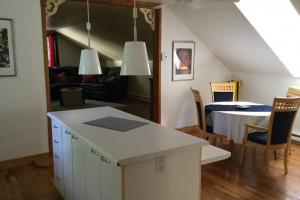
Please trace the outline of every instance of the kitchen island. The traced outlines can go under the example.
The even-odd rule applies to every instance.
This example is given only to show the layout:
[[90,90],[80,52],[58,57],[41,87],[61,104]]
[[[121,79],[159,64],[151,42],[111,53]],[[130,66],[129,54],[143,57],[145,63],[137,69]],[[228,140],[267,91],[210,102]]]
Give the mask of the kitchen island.
[[[121,111],[108,107],[95,108],[47,113],[52,122],[53,159],[54,161],[54,181],[57,188],[66,199],[75,200],[199,200],[201,189],[201,151],[202,147],[207,146],[208,142],[199,138],[188,135]],[[124,132],[85,124],[86,122],[106,117],[116,117],[124,119],[134,120],[147,123],[146,125]]]

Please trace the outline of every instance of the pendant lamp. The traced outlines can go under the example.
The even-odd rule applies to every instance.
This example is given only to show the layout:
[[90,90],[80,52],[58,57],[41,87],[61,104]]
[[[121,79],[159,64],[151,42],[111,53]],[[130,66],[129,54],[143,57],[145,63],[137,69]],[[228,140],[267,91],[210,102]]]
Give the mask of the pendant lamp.
[[90,48],[90,32],[91,28],[89,8],[89,0],[87,0],[87,21],[86,26],[88,34],[88,49],[83,49],[81,52],[79,68],[79,74],[82,75],[101,74],[102,74],[101,66],[100,63],[97,50],[93,49]]
[[126,76],[127,75],[151,75],[147,51],[145,42],[137,41],[137,30],[136,23],[137,15],[136,0],[134,0],[133,16],[134,24],[134,41],[131,41],[125,42],[122,64],[120,75]]

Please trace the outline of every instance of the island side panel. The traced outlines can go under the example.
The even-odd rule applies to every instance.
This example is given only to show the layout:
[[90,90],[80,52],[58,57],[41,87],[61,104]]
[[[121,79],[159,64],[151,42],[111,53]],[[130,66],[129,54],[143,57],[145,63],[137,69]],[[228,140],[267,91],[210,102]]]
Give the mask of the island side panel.
[[[166,155],[162,157],[145,161],[125,166],[124,167],[124,191],[125,200],[166,200],[181,200],[185,199],[192,200],[199,200],[201,191],[201,148],[196,148],[194,149],[190,149],[174,154]],[[162,173],[157,167],[157,162],[160,162],[162,158],[165,165]]]

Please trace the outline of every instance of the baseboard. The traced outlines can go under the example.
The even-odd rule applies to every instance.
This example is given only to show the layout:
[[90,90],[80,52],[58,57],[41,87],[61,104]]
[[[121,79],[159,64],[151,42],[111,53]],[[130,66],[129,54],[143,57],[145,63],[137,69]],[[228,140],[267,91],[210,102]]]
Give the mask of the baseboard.
[[191,125],[193,126],[189,126],[180,128],[176,128],[176,130],[184,132],[196,131],[198,127],[197,125]]
[[299,143],[300,143],[300,135],[294,134],[293,133],[291,138],[292,142]]
[[[50,158],[49,153],[42,153],[44,154],[40,154],[24,157],[10,160],[0,161],[0,170],[12,168],[27,165],[31,164],[35,164],[38,166],[42,166],[38,164],[40,160],[46,161],[49,162],[50,160]],[[44,164],[43,166],[45,166]]]
[[128,98],[137,100],[147,102],[151,102],[151,98],[138,96],[134,95],[128,95]]

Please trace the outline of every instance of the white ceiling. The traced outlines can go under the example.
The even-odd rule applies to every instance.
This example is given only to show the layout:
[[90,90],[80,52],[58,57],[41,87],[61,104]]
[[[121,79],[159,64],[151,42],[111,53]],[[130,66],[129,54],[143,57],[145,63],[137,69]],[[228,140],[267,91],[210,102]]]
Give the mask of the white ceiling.
[[[190,29],[232,72],[241,72],[290,75],[287,69],[253,27],[234,4],[234,0],[201,0],[202,4],[200,9],[192,9],[191,6],[186,6],[181,3],[171,5],[166,7]],[[119,45],[119,49],[122,48],[124,42],[132,38],[131,8],[113,7],[99,4],[91,6],[91,11],[93,26],[97,26],[94,30],[94,36],[99,35],[107,41],[115,41]],[[80,27],[81,31],[77,31],[84,33],[84,25],[86,18],[85,3],[73,2],[67,2],[60,6],[58,13],[47,22],[50,29],[56,29],[64,27],[76,27]],[[145,24],[141,14],[138,22],[139,32],[139,36],[144,40],[150,37],[149,33],[151,33],[149,25]],[[300,0],[290,0],[298,10],[300,14]],[[145,0],[149,2],[162,3],[170,2],[167,0]],[[148,40],[149,45],[153,43]]]
[[177,5],[173,5],[168,7],[174,15],[186,25],[190,30],[196,34],[199,38],[231,71],[236,72],[264,73],[271,74],[291,75],[286,68],[266,43],[242,14],[232,1],[219,1],[211,0],[203,3],[201,9],[184,8]]

